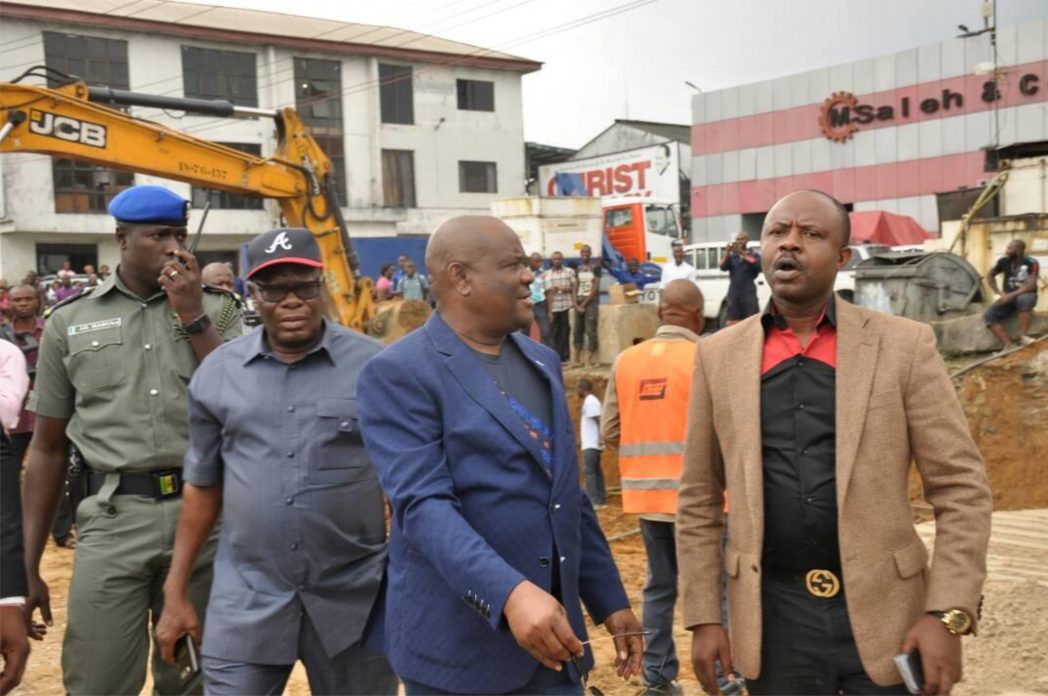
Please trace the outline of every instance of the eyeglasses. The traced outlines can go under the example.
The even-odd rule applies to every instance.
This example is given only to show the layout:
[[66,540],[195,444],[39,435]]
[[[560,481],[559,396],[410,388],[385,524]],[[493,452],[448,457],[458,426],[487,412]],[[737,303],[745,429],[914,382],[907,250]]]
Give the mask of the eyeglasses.
[[262,299],[270,303],[278,303],[284,300],[289,293],[293,293],[301,300],[310,300],[319,296],[323,283],[321,279],[289,285],[279,285],[257,282],[253,283],[257,288]]

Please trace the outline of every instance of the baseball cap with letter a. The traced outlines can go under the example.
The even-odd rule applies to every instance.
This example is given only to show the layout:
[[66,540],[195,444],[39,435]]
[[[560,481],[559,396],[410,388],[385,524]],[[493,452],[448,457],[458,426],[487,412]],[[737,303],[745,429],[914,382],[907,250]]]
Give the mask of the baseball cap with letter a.
[[320,249],[312,233],[305,228],[279,228],[264,233],[248,243],[247,260],[248,270],[245,277],[249,278],[262,269],[279,264],[295,264],[318,268],[323,267]]

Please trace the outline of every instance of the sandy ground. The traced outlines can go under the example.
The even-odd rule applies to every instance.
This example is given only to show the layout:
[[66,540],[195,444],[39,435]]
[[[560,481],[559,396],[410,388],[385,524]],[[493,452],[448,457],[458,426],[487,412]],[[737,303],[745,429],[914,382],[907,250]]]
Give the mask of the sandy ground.
[[[989,694],[1048,693],[1048,622],[1048,510],[995,513],[983,620],[978,637],[965,638],[965,681],[954,691],[961,696]],[[43,643],[35,643],[24,683],[14,694],[61,694],[60,659],[61,638],[65,622],[66,589],[72,569],[72,552],[50,546],[45,555],[43,571],[51,586],[55,625]],[[641,538],[629,532],[636,529],[636,518],[621,514],[618,498],[611,497],[609,508],[600,512],[602,523],[611,542],[628,593],[639,614],[641,607],[640,597],[646,574],[646,561]],[[591,632],[598,664],[590,680],[609,696],[635,696],[642,690],[639,681],[624,683],[614,676],[612,643],[600,627]],[[310,693],[300,665],[288,686],[287,693],[296,696]],[[700,693],[692,672],[685,659],[680,678],[688,694]],[[691,646],[688,634],[678,627],[678,651],[686,656]],[[931,543],[935,526],[926,522],[918,527],[924,537]],[[679,608],[677,626],[681,626]]]
[[[995,509],[983,619],[978,637],[965,638],[965,680],[954,692],[961,695],[1048,693],[1048,550],[1048,478],[1041,463],[1048,459],[1048,340],[973,370],[955,380],[976,442],[984,454],[994,493]],[[23,684],[15,694],[61,694],[60,647],[65,624],[67,591],[74,553],[51,545],[45,554],[42,571],[50,584],[55,625],[43,643],[35,643]],[[600,512],[601,522],[611,543],[625,585],[639,617],[641,592],[646,576],[646,559],[637,528],[636,517],[622,515],[618,497],[611,496],[609,508]],[[623,683],[613,675],[613,645],[600,628],[591,632],[598,663],[591,680],[608,696],[634,696],[642,690],[639,682]],[[570,370],[564,376],[573,413],[578,411],[577,380],[584,375],[594,382],[596,394],[603,396],[607,367],[590,370]],[[690,650],[690,637],[678,628],[678,652],[683,655],[681,679],[688,694],[700,693],[686,657]],[[605,452],[604,463],[609,487],[618,486],[617,455],[611,448]],[[919,480],[914,476],[911,492],[917,519],[929,519],[927,504],[922,502]],[[309,693],[303,670],[298,665],[286,692],[295,696]],[[926,522],[917,527],[930,545],[933,538],[933,524]]]

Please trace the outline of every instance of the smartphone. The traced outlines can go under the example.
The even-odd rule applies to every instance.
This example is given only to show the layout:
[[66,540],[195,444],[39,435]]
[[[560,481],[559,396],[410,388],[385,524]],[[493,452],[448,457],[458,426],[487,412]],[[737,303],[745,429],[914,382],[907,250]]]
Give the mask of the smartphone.
[[924,680],[920,654],[918,650],[913,650],[906,653],[896,655],[893,659],[906,687],[911,694],[920,694],[924,685]]
[[741,677],[736,677],[736,678],[728,681],[720,686],[721,692],[723,696],[741,696],[746,693],[746,681]]
[[176,663],[179,678],[183,686],[188,684],[200,671],[198,655],[196,646],[190,635],[187,634],[178,640],[175,651]]

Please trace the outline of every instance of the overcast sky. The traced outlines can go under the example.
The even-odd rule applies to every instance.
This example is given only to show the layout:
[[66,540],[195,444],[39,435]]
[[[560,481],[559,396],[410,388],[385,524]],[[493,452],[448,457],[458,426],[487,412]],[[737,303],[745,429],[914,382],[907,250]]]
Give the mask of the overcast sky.
[[[619,117],[690,124],[690,82],[706,91],[909,49],[958,35],[957,24],[981,28],[980,0],[453,0],[438,3],[431,0],[296,0],[208,0],[206,4],[217,4],[392,26],[442,36],[544,62],[542,70],[523,77],[524,128],[526,140],[567,147],[579,147]],[[998,25],[1003,27],[1048,15],[1048,0],[998,0]]]

